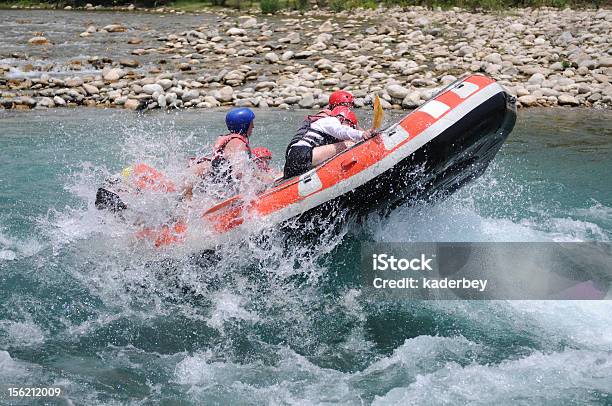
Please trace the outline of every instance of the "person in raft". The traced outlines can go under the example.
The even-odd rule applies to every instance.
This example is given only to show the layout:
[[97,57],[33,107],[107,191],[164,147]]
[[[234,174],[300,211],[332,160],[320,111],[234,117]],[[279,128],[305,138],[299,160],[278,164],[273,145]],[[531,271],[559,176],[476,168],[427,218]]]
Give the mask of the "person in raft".
[[[220,186],[219,193],[213,193],[221,197],[220,192],[225,191],[221,194],[235,193],[240,189],[239,184],[247,171],[254,170],[254,175],[261,180],[267,180],[269,176],[266,171],[262,170],[254,159],[255,155],[249,144],[249,138],[253,132],[255,115],[250,108],[234,108],[227,113],[225,119],[229,133],[218,137],[213,147],[213,153],[197,160],[190,167],[192,173],[200,178],[208,180],[212,183]],[[186,196],[191,197],[191,185],[188,184]],[[208,192],[212,191],[212,186],[207,185]]]
[[324,111],[312,116],[307,116],[302,125],[290,142],[286,151],[286,160],[284,168],[284,179],[300,175],[306,172],[331,157],[345,150],[358,142],[372,137],[378,133],[372,130],[359,130],[356,114],[348,107],[340,104],[328,113]]

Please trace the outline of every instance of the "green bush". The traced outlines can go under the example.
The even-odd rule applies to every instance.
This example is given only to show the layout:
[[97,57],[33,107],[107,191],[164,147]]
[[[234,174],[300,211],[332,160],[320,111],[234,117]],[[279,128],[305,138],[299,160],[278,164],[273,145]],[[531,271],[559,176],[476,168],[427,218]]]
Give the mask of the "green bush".
[[310,8],[310,5],[309,0],[295,0],[295,9],[300,10],[305,10]]
[[261,0],[260,2],[260,6],[262,13],[269,13],[273,14],[280,10],[281,6],[280,4],[280,0]]

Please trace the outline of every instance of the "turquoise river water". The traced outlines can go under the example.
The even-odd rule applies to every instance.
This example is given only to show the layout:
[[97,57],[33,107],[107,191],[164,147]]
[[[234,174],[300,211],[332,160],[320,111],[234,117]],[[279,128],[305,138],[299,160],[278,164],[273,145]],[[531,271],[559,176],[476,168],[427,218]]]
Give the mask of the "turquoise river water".
[[[610,241],[612,234],[612,114],[608,111],[554,109],[520,111],[516,128],[485,175],[442,202],[398,208],[387,218],[372,216],[361,224],[349,224],[337,234],[323,235],[315,247],[289,246],[280,238],[250,239],[239,247],[222,248],[217,262],[192,252],[168,252],[134,243],[121,225],[93,208],[95,190],[105,177],[120,170],[127,163],[142,159],[172,174],[190,156],[207,148],[222,130],[224,112],[186,111],[140,115],[118,110],[66,109],[24,112],[0,111],[0,378],[0,403],[28,403],[6,397],[8,387],[59,386],[64,392],[56,404],[324,404],[525,404],[612,404],[612,304],[608,301],[376,301],[362,294],[357,260],[360,241]],[[274,152],[274,163],[280,167],[285,145],[305,112],[258,111],[253,145],[266,145]]]

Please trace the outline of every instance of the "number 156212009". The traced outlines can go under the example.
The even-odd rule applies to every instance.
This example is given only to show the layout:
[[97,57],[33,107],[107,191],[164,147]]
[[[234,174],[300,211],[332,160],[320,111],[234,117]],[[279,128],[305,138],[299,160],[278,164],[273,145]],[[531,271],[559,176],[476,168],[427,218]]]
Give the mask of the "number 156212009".
[[18,398],[29,397],[29,398],[46,397],[57,397],[61,396],[62,391],[60,387],[8,387],[8,397]]

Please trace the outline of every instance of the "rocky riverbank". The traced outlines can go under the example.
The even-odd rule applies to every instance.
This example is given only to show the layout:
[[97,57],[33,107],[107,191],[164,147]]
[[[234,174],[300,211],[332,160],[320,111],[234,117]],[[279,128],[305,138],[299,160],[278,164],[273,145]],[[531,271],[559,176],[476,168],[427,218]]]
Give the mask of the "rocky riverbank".
[[[479,72],[494,77],[516,95],[521,106],[565,106],[612,107],[612,10],[592,10],[522,9],[499,13],[473,13],[458,9],[433,11],[414,7],[406,9],[357,10],[333,14],[318,10],[298,14],[243,16],[221,12],[202,14],[202,23],[187,27],[178,20],[174,32],[159,32],[153,27],[126,23],[118,13],[114,23],[98,26],[93,18],[72,38],[53,38],[59,35],[34,32],[23,44],[24,51],[0,55],[0,107],[22,109],[75,106],[122,107],[130,109],[153,108],[210,108],[226,105],[287,108],[316,108],[325,105],[330,92],[337,89],[350,90],[356,95],[358,106],[368,105],[374,93],[381,95],[385,108],[410,109],[417,107],[442,87],[467,72]],[[59,63],[53,52],[71,41],[87,42],[94,39],[108,45],[105,55],[86,55],[86,47],[77,54]]]

